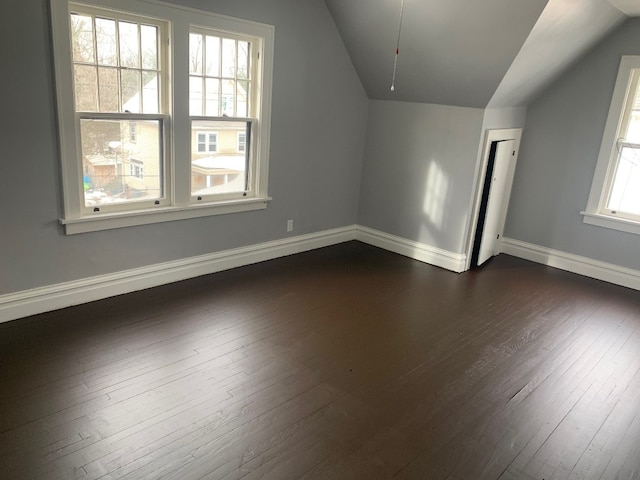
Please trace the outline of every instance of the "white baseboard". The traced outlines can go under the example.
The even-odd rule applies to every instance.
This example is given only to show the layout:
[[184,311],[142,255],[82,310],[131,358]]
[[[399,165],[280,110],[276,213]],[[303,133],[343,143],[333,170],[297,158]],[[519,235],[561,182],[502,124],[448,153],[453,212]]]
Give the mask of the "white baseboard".
[[[0,296],[0,323],[28,316],[200,276],[341,243],[352,240],[357,240],[426,263],[459,273],[465,271],[466,255],[451,252],[366,227],[354,225],[345,227],[184,259],[43,287],[7,294]],[[626,268],[508,238],[503,238],[502,251],[508,254],[564,270],[634,289],[640,290],[640,271]]]
[[161,285],[294,254],[356,239],[356,226],[349,226],[285,239],[188,258],[74,281],[7,294],[0,296],[0,323],[32,315]]
[[631,269],[552,249],[508,238],[502,238],[502,252],[531,261],[574,273],[630,288],[640,291],[640,271]]
[[426,263],[433,265],[458,273],[464,272],[466,264],[466,255],[454,253],[444,250],[422,243],[417,242],[362,226],[356,226],[356,239],[365,243]]

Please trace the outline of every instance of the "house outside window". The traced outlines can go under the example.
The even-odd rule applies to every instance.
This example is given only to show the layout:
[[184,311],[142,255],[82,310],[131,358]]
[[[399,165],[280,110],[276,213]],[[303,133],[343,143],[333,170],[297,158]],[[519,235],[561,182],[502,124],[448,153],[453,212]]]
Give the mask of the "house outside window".
[[640,234],[640,56],[624,56],[622,59],[606,125],[587,209],[583,213],[585,223]]
[[238,132],[237,142],[237,146],[238,152],[245,152],[246,150],[246,133],[244,132]]
[[[274,30],[271,26],[192,9],[186,10],[166,3],[132,0],[124,4],[118,0],[90,0],[80,3],[64,0],[50,0],[51,6],[53,44],[64,198],[64,217],[60,220],[69,234],[203,216],[263,209],[269,200],[267,188]],[[238,132],[252,139],[242,153],[238,148]]]

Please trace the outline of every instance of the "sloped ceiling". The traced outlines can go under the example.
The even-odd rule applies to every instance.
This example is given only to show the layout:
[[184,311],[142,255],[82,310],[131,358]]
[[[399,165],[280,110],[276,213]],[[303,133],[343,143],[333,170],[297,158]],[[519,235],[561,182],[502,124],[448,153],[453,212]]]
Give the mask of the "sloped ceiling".
[[629,16],[640,16],[640,1],[636,0],[609,0],[609,2],[617,8],[624,13]]
[[[395,91],[391,93],[394,55],[399,22],[400,0],[325,0],[367,93],[371,99],[390,100],[484,108],[526,105],[530,98],[572,63],[586,50],[627,17],[607,0],[405,0]],[[623,2],[627,0],[609,0],[613,2]]]

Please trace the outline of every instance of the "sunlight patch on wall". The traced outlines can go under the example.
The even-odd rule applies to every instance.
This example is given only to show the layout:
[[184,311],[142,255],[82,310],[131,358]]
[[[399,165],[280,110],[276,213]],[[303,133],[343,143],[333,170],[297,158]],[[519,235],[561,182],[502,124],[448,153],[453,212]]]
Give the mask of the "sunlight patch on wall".
[[449,181],[447,176],[436,162],[432,161],[427,172],[423,210],[433,226],[439,230],[442,230],[443,226],[447,195],[449,188]]

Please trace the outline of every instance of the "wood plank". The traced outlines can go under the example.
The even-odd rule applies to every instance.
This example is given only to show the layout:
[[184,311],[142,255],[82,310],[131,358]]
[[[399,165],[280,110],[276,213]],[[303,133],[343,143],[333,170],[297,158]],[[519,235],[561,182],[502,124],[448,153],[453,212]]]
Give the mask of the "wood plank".
[[0,475],[3,479],[88,480],[126,478],[243,479],[526,479],[639,478],[640,467],[640,293],[502,255],[477,270],[458,275],[353,241],[331,247],[66,309],[0,325]]

